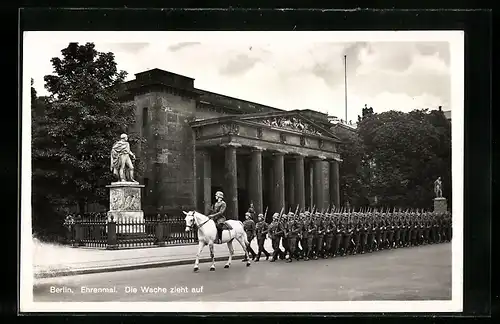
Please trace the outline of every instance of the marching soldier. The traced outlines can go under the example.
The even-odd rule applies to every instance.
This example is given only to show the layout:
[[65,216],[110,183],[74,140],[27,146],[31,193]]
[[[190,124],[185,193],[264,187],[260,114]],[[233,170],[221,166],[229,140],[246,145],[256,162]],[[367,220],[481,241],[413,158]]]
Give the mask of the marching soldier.
[[412,212],[411,215],[412,228],[411,243],[412,241],[411,246],[416,246],[417,244],[417,240],[419,232],[419,225],[416,218],[415,212]]
[[324,258],[325,254],[325,237],[328,224],[324,215],[325,214],[319,214],[318,217],[319,230],[318,231],[317,250],[316,248],[317,253],[317,257],[321,257]]
[[432,223],[430,238],[432,243],[438,243],[439,241],[438,234],[439,226],[437,217],[435,212],[432,212],[431,215],[431,225]]
[[297,261],[299,260],[298,256],[296,253],[296,242],[298,234],[300,230],[300,228],[299,224],[297,220],[293,218],[290,218],[288,228],[288,236],[290,252],[288,262],[292,262],[292,259],[295,257]]
[[379,224],[380,232],[380,249],[385,249],[387,246],[387,215],[386,213],[382,213],[380,216]]
[[313,247],[313,242],[315,229],[315,225],[311,218],[311,215],[307,211],[305,214],[305,218],[303,230],[302,234],[303,238],[303,239],[306,243],[305,246],[305,256],[304,260],[307,261],[312,257]]
[[452,238],[452,216],[450,212],[448,211],[445,212],[446,222],[446,234],[447,242],[451,242]]
[[281,220],[280,224],[281,238],[281,243],[284,249],[284,259],[286,259],[286,256],[290,254],[290,250],[288,237],[289,231],[288,226],[288,218],[289,218],[287,214],[283,214]]
[[[245,215],[246,220],[243,223],[244,231],[246,232],[248,241],[247,250],[250,254],[252,258],[253,261],[257,255],[254,251],[251,246],[252,241],[255,236],[256,228],[255,222],[253,221],[252,216],[248,211]],[[242,261],[244,262],[249,261],[244,259]]]
[[425,212],[424,213],[424,219],[425,223],[424,234],[424,244],[430,244],[430,234],[432,227],[431,218],[430,220],[429,213]]
[[349,247],[350,247],[353,230],[351,222],[347,215],[346,215],[344,220],[343,243],[343,247],[342,256],[348,255],[350,251]]
[[341,220],[341,214],[337,213],[335,216],[335,220],[334,220],[336,227],[335,235],[334,250],[333,256],[336,257],[341,253],[341,247],[343,236],[343,224]]
[[402,227],[401,216],[399,212],[397,212],[395,220],[395,234],[393,246],[398,249],[401,245],[401,237]]
[[363,254],[367,252],[368,247],[369,221],[367,216],[366,213],[365,213],[360,221],[361,226],[360,235],[360,246],[361,252],[359,253]]
[[413,225],[409,214],[407,211],[406,216],[406,226],[407,230],[406,237],[406,242],[405,246],[408,247],[410,247],[411,246],[413,229]]
[[279,255],[281,251],[279,246],[281,238],[281,229],[279,223],[278,224],[279,213],[274,213],[272,218],[272,222],[269,224],[268,231],[270,237],[272,241],[272,244],[273,250],[271,262],[275,262]]
[[388,213],[388,217],[386,221],[386,248],[388,249],[392,249],[393,246],[392,245],[394,237],[394,230],[393,215],[392,213]]
[[[300,259],[303,259],[305,256],[305,249],[306,243],[303,237],[304,228],[305,224],[305,215],[304,213],[300,213],[298,218],[298,222],[299,230],[297,237],[297,245],[296,250]],[[299,249],[299,245],[300,243],[300,247]]]
[[354,213],[353,234],[353,239],[354,245],[352,254],[355,255],[358,253],[361,245],[362,223],[358,213]]
[[264,243],[265,243],[266,235],[267,234],[269,229],[269,225],[265,222],[263,214],[259,214],[258,217],[258,222],[256,225],[256,235],[258,246],[258,251],[257,256],[255,260],[255,262],[259,262],[262,252],[266,256],[266,260],[268,260],[270,255],[270,253],[269,252],[265,250]]
[[333,245],[332,245],[334,238],[336,227],[334,221],[334,220],[331,214],[326,214],[329,216],[326,220],[325,245],[325,250],[324,257],[326,258],[330,258],[328,257],[333,256]]
[[322,221],[320,213],[316,213],[315,217],[315,221],[316,229],[314,237],[314,243],[315,247],[314,249],[315,253],[314,258],[316,260],[321,256],[323,248],[324,230]]
[[417,244],[419,245],[423,245],[424,241],[424,236],[425,226],[423,216],[424,215],[418,212],[417,213],[418,232]]

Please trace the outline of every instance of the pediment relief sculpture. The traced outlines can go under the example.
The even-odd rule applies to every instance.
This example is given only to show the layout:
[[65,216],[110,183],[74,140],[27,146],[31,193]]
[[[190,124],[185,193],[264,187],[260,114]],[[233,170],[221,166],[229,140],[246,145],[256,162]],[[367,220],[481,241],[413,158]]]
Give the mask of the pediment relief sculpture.
[[235,124],[222,124],[221,127],[222,127],[222,131],[224,134],[233,135],[238,135],[239,133],[239,126]]
[[260,120],[257,122],[273,127],[282,128],[309,134],[315,135],[322,136],[322,133],[317,130],[309,124],[304,122],[298,118],[294,117],[275,117],[267,119]]

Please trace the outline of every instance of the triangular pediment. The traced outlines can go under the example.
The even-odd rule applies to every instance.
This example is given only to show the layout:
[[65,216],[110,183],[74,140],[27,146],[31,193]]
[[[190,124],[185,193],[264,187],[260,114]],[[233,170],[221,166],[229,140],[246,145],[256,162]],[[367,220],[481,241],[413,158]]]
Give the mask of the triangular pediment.
[[287,111],[245,114],[229,115],[206,119],[196,119],[189,124],[195,128],[213,124],[226,123],[233,121],[238,122],[245,122],[289,131],[300,133],[306,135],[326,137],[335,139],[337,141],[341,140],[331,131],[315,122],[310,118],[302,114],[300,110],[294,111]]
[[242,115],[235,117],[239,120],[252,122],[275,128],[287,130],[310,135],[328,137],[338,139],[332,132],[321,126],[305,116],[298,111],[293,111],[291,112],[278,112],[259,114],[252,114]]

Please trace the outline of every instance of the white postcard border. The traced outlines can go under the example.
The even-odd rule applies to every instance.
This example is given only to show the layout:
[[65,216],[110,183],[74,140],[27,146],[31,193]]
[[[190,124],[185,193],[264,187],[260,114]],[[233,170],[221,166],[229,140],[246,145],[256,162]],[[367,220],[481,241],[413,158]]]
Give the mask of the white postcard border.
[[[21,167],[21,230],[20,291],[20,312],[213,312],[279,312],[302,313],[388,312],[461,312],[463,308],[463,175],[464,143],[464,31],[363,31],[335,32],[331,31],[255,32],[195,32],[191,31],[173,32],[132,32],[128,31],[112,32],[105,31],[93,32],[30,31],[24,33],[23,62],[22,156]],[[31,135],[30,82],[31,78],[26,53],[37,49],[28,47],[30,40],[41,37],[47,41],[65,39],[81,42],[156,42],[166,37],[172,42],[175,38],[179,41],[228,42],[242,43],[270,41],[277,42],[347,42],[360,41],[379,42],[446,41],[450,43],[452,81],[451,85],[452,129],[452,190],[453,204],[452,277],[452,299],[448,301],[354,301],[332,302],[101,302],[97,303],[71,302],[33,302],[33,268],[32,255],[33,247],[31,225]]]

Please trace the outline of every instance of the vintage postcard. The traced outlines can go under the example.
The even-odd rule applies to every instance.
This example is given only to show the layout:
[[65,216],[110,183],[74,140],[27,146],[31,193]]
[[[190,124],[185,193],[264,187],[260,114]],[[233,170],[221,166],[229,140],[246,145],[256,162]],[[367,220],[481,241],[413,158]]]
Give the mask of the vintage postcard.
[[461,312],[463,299],[463,241],[464,33],[459,31],[314,32],[64,32],[43,31],[23,33],[22,74],[22,216],[20,312],[247,312],[326,313],[359,312]]

